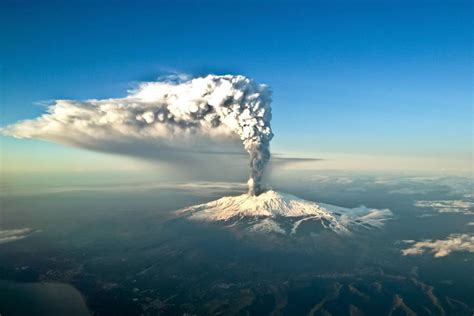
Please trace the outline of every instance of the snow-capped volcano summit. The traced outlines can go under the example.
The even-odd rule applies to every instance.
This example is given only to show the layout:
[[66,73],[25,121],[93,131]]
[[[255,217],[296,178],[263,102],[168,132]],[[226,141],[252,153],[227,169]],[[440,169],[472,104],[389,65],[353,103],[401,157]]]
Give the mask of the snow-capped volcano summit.
[[250,229],[256,231],[276,232],[286,234],[287,232],[282,226],[282,222],[291,223],[291,228],[288,232],[292,234],[296,233],[301,223],[308,221],[317,221],[325,228],[340,234],[347,234],[358,228],[370,229],[376,227],[381,228],[386,220],[392,217],[392,212],[387,209],[371,209],[361,206],[352,209],[304,200],[292,195],[269,190],[257,196],[245,194],[237,196],[228,196],[207,203],[189,207],[177,211],[190,219],[195,220],[229,223],[233,225],[241,221],[251,222]]

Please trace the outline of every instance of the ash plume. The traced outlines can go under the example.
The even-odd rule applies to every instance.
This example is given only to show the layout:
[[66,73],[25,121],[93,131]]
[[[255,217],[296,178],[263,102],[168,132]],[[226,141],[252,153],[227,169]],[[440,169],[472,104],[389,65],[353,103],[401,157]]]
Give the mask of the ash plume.
[[142,83],[126,97],[98,100],[77,101],[73,100],[56,100],[48,108],[47,113],[33,120],[26,120],[1,129],[1,133],[21,138],[36,138],[92,150],[127,154],[127,147],[137,148],[137,142],[148,147],[157,148],[161,159],[175,160],[180,155],[186,155],[186,152],[209,151],[209,147],[221,152],[222,143],[233,143],[239,138],[250,157],[249,195],[257,195],[262,192],[261,181],[264,169],[270,157],[269,145],[273,135],[270,124],[271,118],[271,92],[267,86],[258,84],[248,78],[238,75],[209,75],[182,82],[163,81]]

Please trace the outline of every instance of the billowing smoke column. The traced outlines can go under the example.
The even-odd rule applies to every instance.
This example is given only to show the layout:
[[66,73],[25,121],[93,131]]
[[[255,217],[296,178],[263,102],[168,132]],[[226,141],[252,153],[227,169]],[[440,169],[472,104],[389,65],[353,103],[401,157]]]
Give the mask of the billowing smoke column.
[[48,113],[34,120],[27,120],[2,129],[3,133],[22,138],[36,138],[49,140],[78,147],[97,150],[105,150],[112,142],[119,143],[126,139],[152,139],[160,149],[172,147],[174,142],[180,143],[183,139],[204,138],[232,138],[230,134],[238,135],[250,157],[249,195],[257,195],[262,192],[261,183],[263,171],[270,157],[269,145],[273,136],[270,125],[271,117],[271,93],[267,86],[258,84],[246,77],[229,75],[221,76],[209,75],[178,83],[169,81],[144,83],[124,98],[80,101],[58,100],[48,108]]
[[256,141],[251,139],[250,141],[244,140],[244,145],[245,149],[249,152],[250,158],[250,166],[251,170],[250,177],[248,181],[249,193],[251,195],[259,195],[262,191],[261,182],[265,166],[270,158],[269,143],[271,136],[268,138],[262,138]]
[[[250,156],[250,178],[248,182],[249,194],[254,195],[261,193],[261,181],[264,169],[270,157],[269,145],[273,136],[270,125],[271,115],[270,101],[271,101],[269,89],[263,85],[257,85],[251,80],[242,76],[209,76],[202,78],[198,78],[184,84],[187,92],[183,94],[178,92],[165,97],[168,111],[165,116],[173,123],[196,124],[217,127],[223,124],[238,134]],[[186,95],[190,92],[194,95],[190,99]]]

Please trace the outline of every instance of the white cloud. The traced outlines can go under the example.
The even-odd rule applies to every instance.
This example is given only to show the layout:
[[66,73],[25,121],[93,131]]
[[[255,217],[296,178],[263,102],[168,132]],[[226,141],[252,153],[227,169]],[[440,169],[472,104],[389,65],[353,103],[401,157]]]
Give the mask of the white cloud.
[[28,228],[25,228],[21,229],[0,230],[0,244],[2,244],[19,240],[23,239],[29,236],[32,232],[32,230]]
[[315,174],[317,175],[312,175],[305,177],[305,181],[306,180],[310,182],[322,183],[341,184],[349,184],[353,183],[354,180],[348,177],[342,176],[334,176]]
[[474,203],[472,202],[461,200],[436,200],[432,201],[416,201],[414,205],[421,208],[431,208],[435,210],[439,213],[460,213],[464,214],[469,215],[474,213],[471,209],[474,208]]
[[408,248],[401,250],[402,254],[406,256],[411,255],[420,255],[425,253],[429,253],[434,254],[434,257],[443,257],[448,255],[453,252],[467,252],[474,253],[474,235],[462,234],[450,234],[446,239],[442,240],[432,240],[428,239],[421,241],[416,242],[412,240],[404,242],[413,244]]
[[391,187],[396,187],[389,191],[389,193],[400,194],[421,194],[428,193],[432,191],[443,190],[449,191],[449,195],[460,195],[464,198],[471,199],[474,197],[472,193],[472,188],[474,184],[472,177],[458,176],[441,176],[418,176],[388,177],[379,178],[375,180],[375,184]]
[[426,218],[438,216],[440,214],[432,213],[424,213],[426,214],[422,214],[416,217],[420,218]]
[[387,193],[394,194],[401,194],[412,195],[426,193],[427,191],[427,189],[423,188],[402,188],[398,189],[391,190]]

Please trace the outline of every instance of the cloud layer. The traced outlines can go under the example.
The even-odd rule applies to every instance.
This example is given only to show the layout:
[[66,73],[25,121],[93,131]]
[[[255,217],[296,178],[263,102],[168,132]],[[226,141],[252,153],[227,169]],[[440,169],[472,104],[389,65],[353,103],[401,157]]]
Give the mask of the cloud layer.
[[472,202],[461,200],[436,200],[434,201],[416,201],[415,204],[416,207],[425,208],[431,208],[435,210],[439,213],[460,213],[464,214],[469,215],[474,213],[471,209],[474,208],[474,203]]
[[434,257],[443,257],[448,255],[453,252],[467,252],[474,253],[474,235],[462,234],[450,234],[446,239],[442,240],[431,240],[429,239],[417,242],[410,240],[404,242],[412,244],[409,248],[402,250],[402,255],[420,255],[426,253],[430,253],[434,254]]
[[23,121],[2,129],[2,133],[21,138],[36,138],[91,150],[129,155],[175,162],[185,160],[193,153],[204,154],[239,153],[235,145],[240,141],[250,156],[251,175],[249,181],[249,189],[251,194],[260,193],[260,183],[264,168],[270,158],[269,143],[273,136],[270,125],[271,115],[271,93],[265,85],[260,85],[243,76],[221,76],[209,75],[179,83],[168,81],[143,83],[126,97],[100,100],[75,101],[71,100],[58,100],[48,107],[49,112],[36,119]]
[[28,228],[25,228],[21,229],[0,230],[0,244],[8,243],[11,242],[23,239],[29,236],[32,232],[32,230]]

